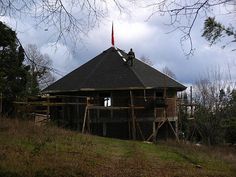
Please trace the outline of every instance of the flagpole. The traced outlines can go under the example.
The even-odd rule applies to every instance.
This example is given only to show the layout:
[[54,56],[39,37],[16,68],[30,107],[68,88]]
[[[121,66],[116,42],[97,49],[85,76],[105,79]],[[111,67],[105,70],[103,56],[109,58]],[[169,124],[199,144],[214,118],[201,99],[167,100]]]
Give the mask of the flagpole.
[[112,47],[114,47],[114,34],[113,21],[112,24],[112,28],[111,41]]

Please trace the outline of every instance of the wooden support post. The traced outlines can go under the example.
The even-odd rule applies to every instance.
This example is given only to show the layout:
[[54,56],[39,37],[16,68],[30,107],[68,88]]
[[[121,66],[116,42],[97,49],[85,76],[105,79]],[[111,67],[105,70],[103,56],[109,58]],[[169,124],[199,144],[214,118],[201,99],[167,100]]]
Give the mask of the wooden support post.
[[[65,105],[63,105],[62,108],[61,112],[62,110],[62,117],[61,117],[64,122],[65,118]],[[63,97],[62,99],[61,97],[61,102],[65,103],[63,102],[65,102]],[[58,120],[58,124],[59,126],[59,122]]]
[[83,124],[82,129],[82,133],[84,133],[85,129],[86,120],[87,116],[88,106],[86,106],[84,116]]
[[153,142],[156,142],[156,123],[154,119],[153,124]]
[[132,124],[132,136],[133,140],[136,140],[136,126],[135,119],[134,108],[133,95],[131,89],[130,92],[130,96],[131,106],[131,110]]
[[49,94],[47,97],[47,119],[49,119],[49,115],[50,117],[49,113],[50,115],[50,109],[49,105],[50,101]]
[[[101,102],[100,104],[100,99],[101,99],[99,95],[99,93],[96,94],[97,103],[95,100],[95,105],[99,105],[100,107]],[[101,118],[100,117],[100,109],[98,109],[96,110],[97,114],[97,119]]]
[[[168,124],[164,124],[167,120],[168,123],[170,123],[167,116],[167,107],[165,104],[164,110],[164,118],[163,125],[165,126],[165,136],[167,141],[168,137],[168,133],[169,135],[168,128]],[[166,103],[166,97],[165,99],[165,103]]]
[[107,133],[107,126],[106,122],[103,122],[103,136],[105,137]]
[[178,122],[178,118],[175,122],[175,130],[177,137],[177,141],[179,141],[179,135]]
[[166,121],[167,120],[162,120],[164,121],[159,121],[154,133],[150,135],[150,137],[146,140],[149,141],[154,135],[156,137],[158,133],[159,130]]
[[176,137],[176,139],[179,143],[179,139],[177,133],[176,134],[175,130],[172,125],[170,121],[168,121],[169,124],[173,132]]
[[3,95],[1,91],[0,98],[1,99],[0,102],[1,100],[0,105],[0,115],[2,118],[3,112]]
[[190,114],[191,118],[193,115],[193,110],[192,97],[192,86],[190,86],[190,104],[191,114],[190,112],[191,116]]
[[178,127],[179,122],[179,118],[177,112],[177,95],[175,95],[174,99],[176,99],[174,101],[175,105],[174,103],[175,108],[175,112],[174,116],[177,116],[177,118],[175,122],[175,131],[177,135],[177,141],[179,141],[179,125]]
[[156,131],[156,122],[155,122],[157,117],[156,112],[156,92],[154,89],[154,115],[153,128],[153,142],[156,142],[156,134],[157,136]]
[[163,126],[166,121],[170,122],[169,121],[167,117],[166,110],[166,108],[164,108],[163,111],[163,120],[159,120],[158,123],[157,128],[155,124],[155,130],[154,128],[154,124],[155,120],[153,123],[153,133],[148,137],[147,141],[151,140],[152,137],[154,140],[154,136],[156,140],[156,137],[160,128]]
[[[113,93],[112,92],[110,93],[111,99],[111,106],[113,106]],[[111,119],[113,119],[113,110],[111,108],[110,113]]]
[[164,93],[163,96],[165,100],[167,96],[167,87],[166,78],[167,76],[165,74],[164,79]]
[[136,122],[138,130],[139,130],[142,140],[144,141],[145,139],[142,132],[139,122]]
[[130,127],[131,123],[128,119],[128,129],[129,135],[129,139],[131,139],[131,125]]
[[90,109],[88,109],[87,112],[87,120],[86,118],[87,122],[86,120],[87,128],[88,133],[91,133],[90,124]]
[[82,128],[82,132],[83,134],[85,130],[85,126],[87,123],[87,131],[90,132],[90,114],[89,109],[90,111],[89,106],[90,106],[89,99],[91,98],[87,97],[86,100],[86,104],[84,116],[83,124]]
[[[76,115],[77,119],[77,130],[80,130],[80,105],[78,104],[76,105],[76,109],[77,117]],[[79,98],[76,98],[76,103],[79,103]]]

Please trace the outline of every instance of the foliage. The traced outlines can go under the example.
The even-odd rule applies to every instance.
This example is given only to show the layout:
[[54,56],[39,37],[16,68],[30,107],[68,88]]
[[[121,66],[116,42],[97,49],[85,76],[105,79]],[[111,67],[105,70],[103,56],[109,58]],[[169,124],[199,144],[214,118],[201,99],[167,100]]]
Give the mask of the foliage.
[[29,68],[29,66],[25,66],[23,63],[24,59],[24,50],[22,46],[21,47],[17,41],[16,35],[17,34],[13,31],[7,26],[1,22],[0,23],[0,64],[1,68],[0,73],[0,93],[2,93],[6,104],[5,107],[8,110],[4,110],[7,112],[10,111],[10,106],[7,104],[9,104],[14,100],[19,97],[21,97],[25,94],[26,88],[27,79],[27,75]]
[[[229,27],[225,27],[224,25],[220,23],[215,20],[215,17],[208,17],[205,21],[204,26],[204,30],[202,36],[206,38],[207,41],[209,41],[211,45],[216,43],[217,42],[221,39],[227,37],[231,37],[234,39],[232,40],[231,40],[224,45],[223,48],[232,43],[232,42],[236,42],[236,32],[233,26],[231,24]],[[236,50],[236,49],[232,49],[235,50]]]
[[[230,141],[234,144],[236,142],[234,137],[230,135],[231,131],[235,132],[235,105],[234,90],[231,90],[230,85],[227,84],[227,82],[224,82],[219,71],[217,71],[209,74],[207,77],[199,79],[196,83],[195,90],[196,93],[195,98],[195,104],[197,105],[195,111],[195,116],[197,127],[201,135],[203,142],[204,142],[210,145],[214,144],[223,143],[227,140],[228,141],[231,137],[234,142]],[[225,137],[228,136],[228,138]]]
[[229,102],[228,106],[226,110],[227,119],[224,121],[222,127],[223,125],[226,129],[226,132],[225,137],[226,141],[233,144],[236,143],[236,90],[233,90],[231,93]]
[[[169,22],[165,22],[172,27],[173,31],[178,31],[182,34],[180,38],[180,42],[184,53],[188,56],[194,54],[194,47],[192,38],[191,34],[195,26],[198,26],[197,21],[201,19],[210,15],[219,15],[217,8],[221,9],[220,15],[224,15],[225,17],[229,17],[228,20],[232,17],[232,24],[235,24],[234,17],[235,13],[236,13],[235,9],[235,5],[236,5],[234,0],[191,0],[187,1],[179,0],[163,0],[161,1],[149,2],[147,6],[152,12],[149,18],[157,14],[164,16],[166,14],[169,18]],[[223,25],[218,23],[214,28],[214,32],[222,28],[218,28],[218,25],[223,26]],[[222,36],[218,36],[218,39],[222,38]],[[213,26],[211,25],[206,28],[210,28]],[[230,31],[234,28],[229,27]],[[209,18],[206,20],[209,21]]]

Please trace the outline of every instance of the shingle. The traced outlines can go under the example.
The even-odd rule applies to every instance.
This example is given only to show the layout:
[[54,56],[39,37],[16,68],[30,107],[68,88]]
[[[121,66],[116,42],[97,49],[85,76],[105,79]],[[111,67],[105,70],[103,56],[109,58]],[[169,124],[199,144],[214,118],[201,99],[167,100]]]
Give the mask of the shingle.
[[163,74],[155,69],[136,59],[134,60],[134,64],[131,68],[121,57],[127,58],[127,54],[121,50],[111,47],[94,58],[65,76],[54,83],[45,89],[44,92],[65,91],[74,91],[94,89],[95,90],[102,90],[127,89],[138,88],[142,89],[147,88],[161,88],[165,87],[169,88],[173,88],[177,90],[184,90],[186,87],[174,80]]

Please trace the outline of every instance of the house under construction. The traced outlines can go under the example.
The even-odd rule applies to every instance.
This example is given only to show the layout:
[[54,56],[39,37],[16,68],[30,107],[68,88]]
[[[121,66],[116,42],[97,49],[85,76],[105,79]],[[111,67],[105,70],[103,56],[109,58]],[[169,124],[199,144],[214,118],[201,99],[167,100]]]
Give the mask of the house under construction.
[[47,106],[47,113],[51,119],[55,121],[61,126],[67,127],[81,131],[83,133],[89,133],[103,136],[126,139],[156,140],[159,137],[178,137],[178,120],[177,97],[177,92],[185,90],[186,87],[164,74],[135,58],[131,58],[133,62],[128,62],[129,56],[124,51],[114,47],[111,47],[94,58],[65,76],[46,88],[43,92],[46,96]]

